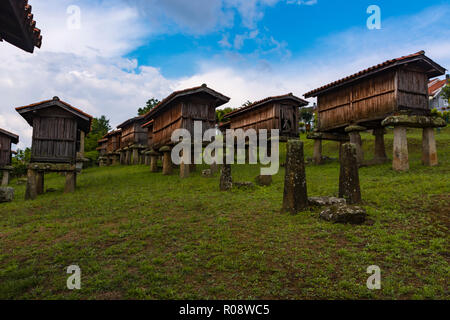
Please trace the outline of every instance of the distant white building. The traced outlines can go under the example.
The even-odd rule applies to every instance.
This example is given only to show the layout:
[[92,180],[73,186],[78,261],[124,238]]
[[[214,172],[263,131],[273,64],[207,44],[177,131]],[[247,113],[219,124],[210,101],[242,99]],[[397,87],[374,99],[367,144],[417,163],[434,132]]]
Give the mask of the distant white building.
[[437,78],[430,81],[428,85],[429,96],[430,102],[430,108],[432,109],[436,109],[439,111],[444,111],[448,109],[449,105],[448,100],[444,99],[441,94],[443,89],[447,84],[447,83],[450,84],[450,79],[448,74],[447,74],[445,79],[442,80]]

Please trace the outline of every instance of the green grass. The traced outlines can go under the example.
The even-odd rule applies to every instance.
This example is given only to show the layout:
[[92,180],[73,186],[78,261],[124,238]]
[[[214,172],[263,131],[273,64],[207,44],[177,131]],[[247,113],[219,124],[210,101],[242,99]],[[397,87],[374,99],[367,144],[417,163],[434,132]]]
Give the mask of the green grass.
[[[0,205],[0,299],[284,299],[449,299],[448,283],[449,271],[450,129],[445,129],[437,136],[440,165],[432,168],[421,166],[421,134],[419,130],[409,132],[410,159],[411,169],[408,173],[394,173],[390,164],[361,168],[360,175],[362,194],[371,222],[361,226],[331,224],[318,219],[319,208],[293,215],[281,214],[284,169],[277,175],[272,186],[224,193],[218,190],[219,177],[201,178],[201,167],[190,179],[180,180],[176,174],[170,177],[150,173],[146,166],[95,168],[85,170],[78,180],[78,188],[75,194],[63,194],[64,178],[55,174],[46,176],[46,187],[57,189],[28,202],[23,201],[25,186],[12,183],[16,190],[16,201]],[[321,166],[306,166],[309,196],[337,195],[339,168],[337,161]],[[80,265],[82,272],[82,289],[77,291],[66,290],[66,267],[73,264]],[[366,288],[366,268],[371,265],[379,265],[382,273],[382,290],[371,291]],[[234,181],[252,181],[259,173],[259,166],[233,166]],[[366,160],[372,157],[373,137],[367,134],[363,135]],[[337,143],[326,142],[324,154],[337,158]],[[312,157],[312,141],[305,141],[305,154]],[[387,149],[391,158],[392,132],[386,136]]]

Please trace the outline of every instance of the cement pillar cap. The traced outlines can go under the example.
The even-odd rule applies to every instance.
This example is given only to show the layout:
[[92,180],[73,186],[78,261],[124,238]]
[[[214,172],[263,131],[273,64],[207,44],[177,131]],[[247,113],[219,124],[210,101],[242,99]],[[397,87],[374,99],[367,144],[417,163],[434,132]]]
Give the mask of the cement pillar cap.
[[359,125],[351,125],[345,128],[345,132],[349,133],[354,132],[360,132],[365,131],[368,129],[364,127]]
[[387,117],[386,119],[382,121],[382,126],[386,127],[387,126],[399,126],[417,128],[433,128],[446,127],[446,123],[445,120],[439,117],[428,116],[412,115],[400,114],[402,115],[396,115]]

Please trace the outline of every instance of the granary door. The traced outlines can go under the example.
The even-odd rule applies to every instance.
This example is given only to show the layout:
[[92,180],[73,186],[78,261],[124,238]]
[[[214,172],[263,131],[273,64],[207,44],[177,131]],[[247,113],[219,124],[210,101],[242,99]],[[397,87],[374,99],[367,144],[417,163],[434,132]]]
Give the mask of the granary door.
[[292,135],[295,130],[295,120],[294,109],[292,106],[286,105],[281,105],[280,108],[280,135],[285,136],[287,136]]
[[77,138],[77,124],[75,119],[61,116],[57,116],[53,117],[35,117],[33,121],[33,140],[31,162],[72,163],[76,162]]
[[11,154],[10,150],[11,146],[11,142],[9,138],[5,136],[1,135],[0,136],[0,168],[11,164]]

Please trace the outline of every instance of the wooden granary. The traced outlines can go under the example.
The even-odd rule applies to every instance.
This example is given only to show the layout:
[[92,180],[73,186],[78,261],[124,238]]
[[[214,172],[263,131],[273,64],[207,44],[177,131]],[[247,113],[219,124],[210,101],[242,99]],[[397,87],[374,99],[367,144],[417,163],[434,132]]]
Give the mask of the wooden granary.
[[34,199],[36,195],[43,192],[43,179],[44,173],[53,171],[66,173],[66,192],[70,192],[74,191],[77,165],[77,161],[84,152],[84,138],[86,134],[90,132],[91,127],[92,117],[80,110],[61,100],[57,96],[52,99],[17,108],[16,110],[33,128],[31,155],[31,159],[28,171],[27,199]]
[[[306,98],[317,97],[318,113],[318,123],[317,132],[310,137],[318,141],[329,138],[339,140],[344,139],[342,135],[349,135],[351,141],[357,143],[358,157],[362,163],[363,157],[359,134],[358,132],[372,129],[376,138],[375,157],[384,162],[386,158],[383,139],[384,127],[393,123],[384,122],[389,116],[415,117],[401,122],[401,127],[413,126],[425,128],[430,135],[430,128],[437,124],[432,119],[428,119],[432,113],[429,108],[428,85],[428,80],[433,77],[444,75],[446,70],[441,66],[426,56],[424,50],[416,53],[387,61],[304,94]],[[401,134],[397,129],[397,142],[405,144],[406,134]],[[396,160],[400,152],[394,152],[394,168],[400,170]],[[424,119],[425,125],[411,123],[415,119]],[[319,154],[314,156],[319,161]],[[433,138],[431,144],[435,143]],[[434,148],[429,146],[423,148]],[[317,150],[321,150],[318,145]],[[404,154],[400,157],[405,158]]]
[[171,137],[173,131],[177,129],[187,129],[193,137],[194,131],[194,121],[201,121],[203,131],[214,128],[216,120],[215,109],[229,101],[229,98],[216,91],[207,87],[205,84],[201,86],[174,92],[170,95],[161,101],[158,105],[145,115],[146,121],[154,120],[153,127],[153,145],[155,149],[172,144]]
[[12,169],[11,164],[12,152],[11,145],[19,143],[19,136],[10,132],[0,128],[0,172],[2,172],[3,176],[1,185],[6,187],[9,183],[9,174]]
[[119,163],[120,153],[119,151],[121,147],[121,137],[122,131],[121,129],[115,130],[108,133],[104,136],[102,140],[105,148],[105,152],[103,156],[99,159],[101,166],[106,165],[115,165]]
[[98,147],[95,149],[99,152],[99,156],[102,157],[106,156],[107,152],[107,148],[108,140],[107,138],[103,138],[99,140],[98,141]]
[[19,48],[28,52],[33,53],[35,47],[41,48],[42,40],[41,31],[36,26],[36,21],[33,21],[32,6],[28,4],[28,0],[2,0],[0,3],[0,42],[4,40]]
[[285,95],[275,96],[266,98],[234,111],[223,117],[230,120],[229,128],[234,130],[241,129],[245,131],[252,128],[258,132],[261,129],[267,129],[270,135],[270,130],[275,129],[280,130],[280,136],[285,137],[294,137],[298,138],[299,134],[299,111],[301,107],[308,105],[307,101],[297,97],[291,93]]
[[174,92],[164,99],[154,108],[145,115],[146,122],[153,120],[152,152],[153,151],[152,162],[157,156],[157,152],[164,153],[163,173],[170,174],[172,166],[170,162],[170,151],[173,144],[171,140],[172,133],[177,129],[186,129],[194,138],[194,122],[201,122],[203,132],[216,126],[216,118],[215,109],[228,102],[231,99],[210,88],[205,83],[203,85],[196,87]]
[[140,161],[140,153],[147,148],[147,129],[142,127],[145,121],[144,116],[139,116],[130,119],[119,125],[117,129],[121,130],[120,151],[120,163],[130,165],[128,164],[133,164],[137,165]]

